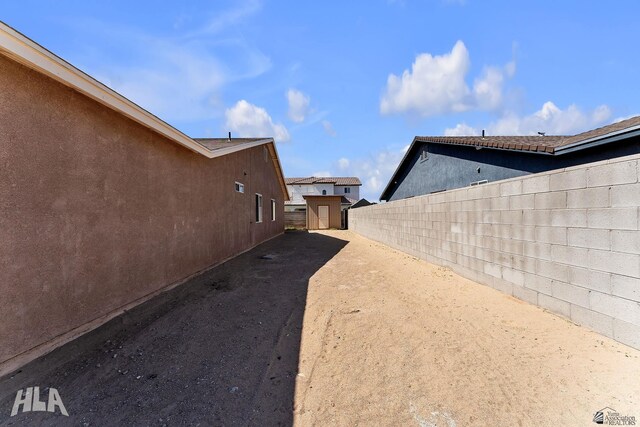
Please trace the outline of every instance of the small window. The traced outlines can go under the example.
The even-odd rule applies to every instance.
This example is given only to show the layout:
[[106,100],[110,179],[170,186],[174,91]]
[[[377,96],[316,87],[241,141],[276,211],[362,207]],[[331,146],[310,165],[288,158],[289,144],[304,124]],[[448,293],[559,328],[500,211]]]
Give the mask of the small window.
[[326,195],[327,194],[326,190],[322,190],[322,195]]
[[262,221],[262,208],[263,204],[262,199],[262,195],[256,193],[255,198],[255,219],[256,223],[261,223]]
[[269,155],[268,150],[266,146],[263,147],[264,158],[265,162],[268,162]]
[[420,156],[420,160],[423,161],[428,160],[428,151],[425,149],[423,149]]
[[488,183],[488,180],[484,179],[486,180],[481,180],[472,182],[471,181],[470,186],[475,186],[484,184]]
[[345,187],[344,189],[344,193],[346,194],[350,193],[350,189],[351,191],[350,187]]
[[275,221],[276,219],[276,201],[273,199],[271,199],[271,221]]
[[235,182],[235,191],[239,193],[244,193],[244,184],[243,184],[239,182]]

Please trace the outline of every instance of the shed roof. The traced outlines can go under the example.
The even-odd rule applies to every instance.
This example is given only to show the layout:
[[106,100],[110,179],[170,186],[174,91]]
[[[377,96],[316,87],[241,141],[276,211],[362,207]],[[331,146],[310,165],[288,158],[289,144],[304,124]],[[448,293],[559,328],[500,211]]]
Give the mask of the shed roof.
[[305,200],[308,199],[328,199],[333,200],[337,199],[339,200],[341,204],[352,204],[352,201],[341,195],[304,195],[302,196]]

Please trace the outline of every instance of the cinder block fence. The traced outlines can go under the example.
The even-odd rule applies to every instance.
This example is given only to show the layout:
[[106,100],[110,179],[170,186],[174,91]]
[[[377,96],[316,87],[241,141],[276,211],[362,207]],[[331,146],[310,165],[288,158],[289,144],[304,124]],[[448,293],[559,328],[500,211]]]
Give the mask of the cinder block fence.
[[625,157],[502,181],[355,209],[350,214],[350,229],[362,235],[433,263],[450,267],[458,274],[569,318],[573,321],[633,347],[640,348],[640,168],[640,155]]

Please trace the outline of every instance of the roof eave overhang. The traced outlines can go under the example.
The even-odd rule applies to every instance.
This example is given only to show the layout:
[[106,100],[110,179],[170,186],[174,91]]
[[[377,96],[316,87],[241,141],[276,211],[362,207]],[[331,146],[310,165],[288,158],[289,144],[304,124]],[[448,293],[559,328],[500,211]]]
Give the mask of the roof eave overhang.
[[542,146],[535,150],[527,149],[513,148],[493,146],[474,144],[462,144],[460,143],[425,140],[422,139],[417,142],[428,143],[446,145],[461,146],[469,148],[482,149],[486,149],[502,151],[507,151],[521,153],[529,153],[545,155],[553,155],[554,151],[553,147],[546,147]]
[[215,150],[210,150],[164,121],[80,70],[17,31],[0,21],[0,53],[25,66],[43,74],[62,84],[75,90],[103,105],[148,128],[176,143],[192,151],[211,159],[260,145],[269,144],[272,152],[272,158],[278,176],[285,200],[290,200],[273,138],[268,138],[232,147]]
[[269,148],[271,158],[275,168],[283,195],[285,201],[290,201],[289,193],[288,192],[282,167],[279,158],[275,142],[271,137],[267,140],[262,140],[267,142]]
[[0,22],[0,53],[25,66],[41,73],[87,96],[105,106],[116,111],[150,129],[193,151],[211,158],[216,156],[200,144],[162,120],[70,64],[4,23]]
[[379,199],[381,201],[388,201],[387,193],[399,172],[402,168],[408,156],[417,142],[424,143],[433,143],[437,144],[461,146],[479,149],[486,149],[517,152],[553,156],[557,156],[607,144],[634,137],[640,136],[640,125],[603,135],[580,141],[560,147],[547,147],[541,150],[519,149],[513,149],[481,145],[463,144],[458,144],[449,142],[433,141],[423,138],[415,137],[383,191]]
[[539,151],[494,147],[482,145],[460,144],[424,139],[421,137],[414,137],[410,145],[383,191],[379,199],[381,201],[388,201],[387,194],[396,176],[402,168],[408,156],[413,149],[416,143],[432,143],[436,144],[460,146],[469,148],[482,149],[486,149],[524,153],[530,153],[544,155],[553,155],[553,152],[543,151]]
[[404,154],[404,155],[391,177],[389,181],[385,187],[379,198],[379,201],[388,201],[386,194],[391,186],[396,176],[401,169],[410,152],[412,151],[417,141],[417,137],[414,137],[409,147]]
[[635,126],[635,127],[623,129],[623,130],[596,137],[559,147],[555,149],[555,155],[562,155],[611,143],[634,137],[640,136],[640,126]]

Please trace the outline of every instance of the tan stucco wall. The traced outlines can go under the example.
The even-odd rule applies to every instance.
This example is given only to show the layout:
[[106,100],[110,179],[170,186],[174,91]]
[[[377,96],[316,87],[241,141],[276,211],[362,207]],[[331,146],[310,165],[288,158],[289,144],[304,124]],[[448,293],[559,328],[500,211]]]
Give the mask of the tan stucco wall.
[[329,206],[329,223],[330,228],[341,228],[341,196],[306,196],[305,199],[307,203],[307,228],[310,230],[316,230],[319,228],[318,212],[318,206],[323,205]]
[[[208,267],[239,253],[283,231],[283,196],[272,161],[266,160],[261,146],[213,159],[194,153],[74,91],[0,55],[0,245],[0,369],[49,342]],[[254,195],[257,191],[264,196],[264,223],[254,224]],[[271,222],[270,199],[277,200],[276,221]],[[235,193],[234,181],[245,183],[245,194]]]

